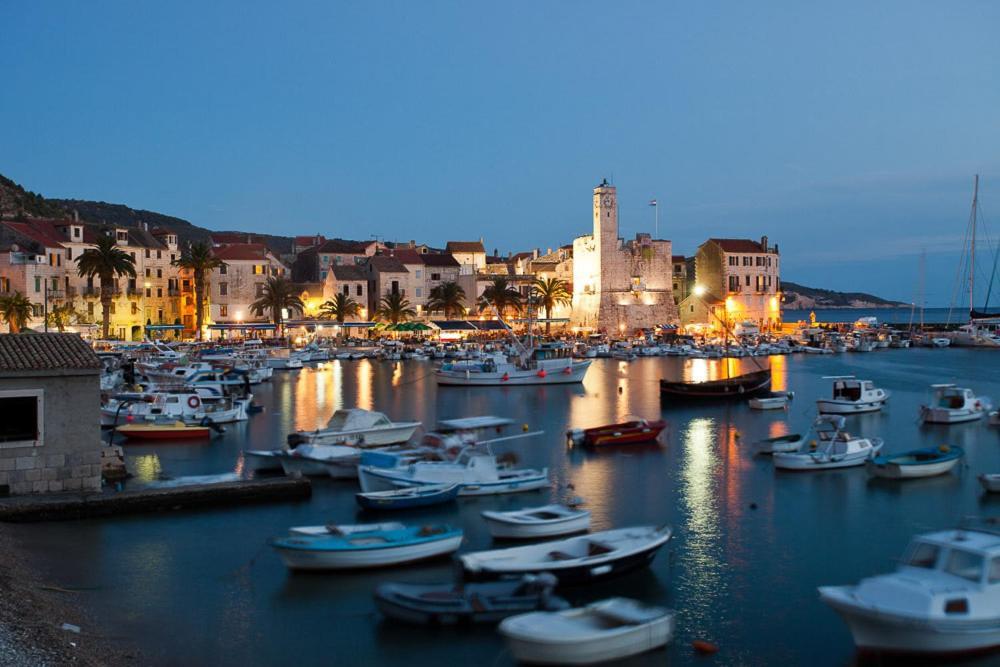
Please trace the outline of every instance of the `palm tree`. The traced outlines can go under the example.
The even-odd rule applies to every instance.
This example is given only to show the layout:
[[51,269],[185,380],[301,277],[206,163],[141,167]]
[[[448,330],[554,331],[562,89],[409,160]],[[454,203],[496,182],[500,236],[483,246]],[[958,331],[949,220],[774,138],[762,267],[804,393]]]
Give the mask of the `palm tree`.
[[72,303],[68,302],[67,303],[57,304],[52,307],[48,315],[49,324],[56,327],[59,332],[63,332],[66,326],[79,316]]
[[100,285],[100,297],[102,309],[102,336],[106,340],[109,336],[110,314],[115,280],[121,276],[135,278],[136,274],[133,257],[117,247],[114,238],[108,235],[98,237],[94,248],[87,248],[76,260],[80,277],[98,278]]
[[182,252],[180,257],[172,262],[174,266],[192,271],[195,291],[196,305],[196,338],[200,340],[202,336],[204,313],[205,277],[212,270],[226,266],[224,262],[212,254],[211,246],[205,242],[195,242],[189,244]]
[[502,319],[508,309],[512,309],[516,312],[520,312],[522,305],[522,298],[520,292],[511,286],[507,278],[502,276],[493,278],[492,283],[484,291],[479,300],[479,306],[481,311],[493,306]]
[[376,314],[380,319],[387,320],[393,324],[397,324],[413,317],[416,315],[416,311],[410,307],[410,302],[397,292],[392,292],[381,298],[379,307]]
[[277,332],[280,336],[283,320],[282,310],[290,312],[301,312],[306,308],[299,295],[295,293],[295,289],[291,282],[282,277],[270,277],[267,281],[259,298],[250,305],[251,312],[259,317],[270,311],[272,321],[277,327]]
[[10,333],[18,333],[25,327],[32,316],[33,312],[33,308],[30,299],[16,290],[12,295],[0,296],[0,315],[8,324]]
[[337,322],[342,324],[348,316],[357,316],[361,310],[361,305],[349,296],[343,293],[337,293],[332,300],[328,300],[320,306],[320,314],[325,317],[335,318]]
[[[535,280],[532,286],[533,297],[538,305],[544,310],[546,319],[550,320],[552,311],[557,305],[571,303],[572,297],[566,282],[558,278],[540,278]],[[546,320],[546,336],[550,333],[551,322]]]
[[466,296],[464,289],[455,281],[443,283],[431,289],[427,305],[428,311],[443,311],[445,319],[450,319],[453,313],[460,313],[464,312],[464,303]]

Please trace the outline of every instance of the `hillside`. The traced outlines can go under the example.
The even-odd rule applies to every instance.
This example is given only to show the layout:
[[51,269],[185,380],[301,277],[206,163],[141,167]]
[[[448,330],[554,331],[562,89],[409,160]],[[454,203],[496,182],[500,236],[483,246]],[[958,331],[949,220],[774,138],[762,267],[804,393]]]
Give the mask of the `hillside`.
[[[125,205],[74,199],[47,199],[40,194],[28,191],[12,180],[0,175],[0,217],[20,219],[41,218],[71,218],[75,210],[81,220],[86,222],[124,227],[137,227],[141,222],[153,227],[161,227],[175,231],[182,242],[208,239],[211,233],[224,230],[210,230],[180,218],[142,209],[133,209]],[[255,237],[261,238],[271,249],[279,254],[291,253],[292,237],[254,233]]]
[[782,289],[784,296],[783,308],[791,310],[821,308],[882,308],[909,307],[911,304],[887,300],[867,293],[847,292],[840,292],[803,286],[792,282],[782,281]]

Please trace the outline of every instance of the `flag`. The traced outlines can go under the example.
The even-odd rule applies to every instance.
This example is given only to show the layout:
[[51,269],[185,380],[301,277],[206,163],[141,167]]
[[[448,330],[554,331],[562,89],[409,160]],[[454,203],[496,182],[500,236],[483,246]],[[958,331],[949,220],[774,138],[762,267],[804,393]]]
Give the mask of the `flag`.
[[649,206],[657,206],[657,200],[655,199],[651,199],[649,203]]

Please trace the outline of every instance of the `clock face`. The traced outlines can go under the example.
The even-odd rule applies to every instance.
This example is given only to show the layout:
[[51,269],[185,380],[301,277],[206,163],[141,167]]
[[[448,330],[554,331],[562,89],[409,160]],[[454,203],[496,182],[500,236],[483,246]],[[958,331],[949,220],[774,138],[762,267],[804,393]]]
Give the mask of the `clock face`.
[[603,199],[602,201],[604,206],[608,207],[612,206],[613,202],[613,199],[611,195],[604,195]]

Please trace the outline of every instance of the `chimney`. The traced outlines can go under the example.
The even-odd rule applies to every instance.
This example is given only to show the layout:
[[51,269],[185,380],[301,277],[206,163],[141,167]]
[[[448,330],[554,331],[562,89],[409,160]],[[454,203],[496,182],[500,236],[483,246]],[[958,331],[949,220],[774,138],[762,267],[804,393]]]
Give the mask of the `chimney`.
[[73,211],[73,216],[74,222],[78,223],[79,221],[79,217],[78,212],[75,208]]
[[539,248],[535,248],[532,252],[532,259],[536,259],[538,258],[540,254],[540,250]]
[[416,243],[414,239],[411,239],[409,242],[409,246],[410,248],[414,248],[416,247]]
[[765,235],[761,237],[761,244],[763,252],[768,252],[768,237]]

